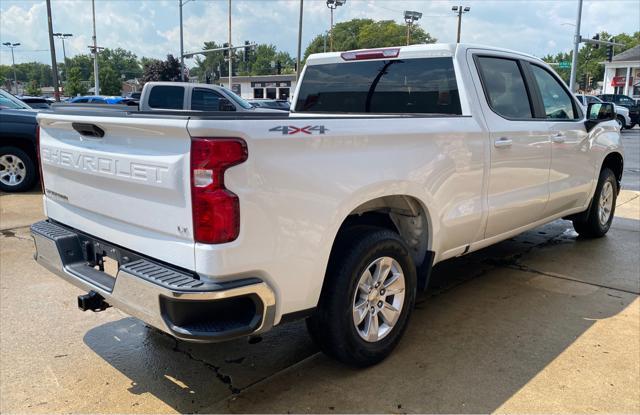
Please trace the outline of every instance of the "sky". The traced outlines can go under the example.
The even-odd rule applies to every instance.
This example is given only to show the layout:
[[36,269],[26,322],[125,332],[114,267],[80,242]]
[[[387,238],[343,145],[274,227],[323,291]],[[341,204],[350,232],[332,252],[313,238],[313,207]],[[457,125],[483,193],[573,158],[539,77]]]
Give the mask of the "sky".
[[[472,9],[463,16],[462,41],[508,48],[539,56],[571,49],[579,0],[432,0],[347,0],[346,4],[335,11],[335,22],[358,18],[403,21],[403,10],[412,10],[424,13],[419,25],[442,43],[455,42],[457,20],[450,8],[459,3]],[[140,57],[164,58],[168,54],[179,55],[179,0],[95,0],[98,46],[131,50]],[[232,43],[238,45],[247,40],[258,43],[270,43],[296,57],[300,0],[232,0]],[[0,42],[22,43],[15,50],[16,63],[35,61],[50,63],[45,0],[0,0]],[[205,41],[226,42],[228,34],[228,0],[192,0],[183,6],[185,52],[199,50]],[[640,30],[640,0],[585,0],[582,13],[582,37],[590,37],[601,30],[614,34],[624,32],[631,33]],[[92,34],[91,0],[52,0],[53,32],[73,33],[73,37],[66,41],[67,57],[88,52]],[[324,0],[304,0],[303,31],[303,50],[314,37],[329,28],[330,15]],[[0,46],[0,64],[11,64],[11,53],[5,46]],[[56,40],[57,61],[63,61],[61,40]],[[190,67],[194,60],[186,60]]]

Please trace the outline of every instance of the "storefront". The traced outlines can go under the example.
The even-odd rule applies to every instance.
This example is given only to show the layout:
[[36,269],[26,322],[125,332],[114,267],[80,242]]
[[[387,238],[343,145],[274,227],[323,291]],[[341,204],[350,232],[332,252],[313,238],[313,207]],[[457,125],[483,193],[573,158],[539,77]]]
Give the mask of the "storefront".
[[614,56],[611,62],[605,62],[605,71],[603,83],[604,94],[621,94],[629,96],[635,99],[640,99],[640,45]]

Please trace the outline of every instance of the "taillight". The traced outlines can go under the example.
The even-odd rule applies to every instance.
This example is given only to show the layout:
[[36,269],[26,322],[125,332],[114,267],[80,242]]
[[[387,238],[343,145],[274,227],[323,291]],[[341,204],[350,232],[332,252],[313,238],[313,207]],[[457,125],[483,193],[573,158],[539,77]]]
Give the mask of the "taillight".
[[247,147],[244,140],[237,138],[192,138],[191,145],[191,178],[192,210],[195,242],[210,244],[223,243],[233,241],[238,237],[240,226],[239,198],[225,187],[224,178],[225,171],[229,168],[245,161],[248,155]]
[[389,48],[385,49],[368,50],[358,51],[350,51],[341,53],[342,59],[347,61],[356,60],[382,59],[387,58],[394,58],[398,57],[400,49],[398,48]]
[[40,127],[38,124],[36,127],[36,151],[39,173],[39,175],[41,187],[42,192],[44,193],[45,189],[43,171],[42,166],[40,142]]

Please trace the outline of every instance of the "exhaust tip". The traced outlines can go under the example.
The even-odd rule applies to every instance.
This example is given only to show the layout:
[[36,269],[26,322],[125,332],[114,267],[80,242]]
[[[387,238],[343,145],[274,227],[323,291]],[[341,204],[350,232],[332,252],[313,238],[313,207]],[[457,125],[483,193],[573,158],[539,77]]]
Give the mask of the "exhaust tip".
[[88,310],[92,311],[97,312],[105,310],[111,306],[106,302],[102,296],[94,291],[90,291],[86,294],[77,297],[78,303],[78,308],[83,311],[87,311]]

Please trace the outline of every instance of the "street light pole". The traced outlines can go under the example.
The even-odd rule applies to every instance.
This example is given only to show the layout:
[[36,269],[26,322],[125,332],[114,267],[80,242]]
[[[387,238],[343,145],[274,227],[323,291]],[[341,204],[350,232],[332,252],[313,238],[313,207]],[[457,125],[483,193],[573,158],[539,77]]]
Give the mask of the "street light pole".
[[17,79],[15,63],[14,54],[14,48],[20,45],[20,43],[18,43],[4,42],[3,44],[11,49],[12,62],[12,66],[14,77],[14,86],[15,90],[14,91],[16,95],[18,94],[17,83]]
[[185,82],[184,81],[184,60],[183,37],[183,14],[182,10],[183,6],[183,0],[179,0],[179,10],[180,32],[180,51],[181,73],[181,81]]
[[66,33],[55,33],[52,35],[62,40],[63,53],[63,57],[65,66],[65,81],[67,80],[68,76],[68,70],[66,54],[65,43],[65,39],[68,37],[72,37],[73,35],[74,34]]
[[181,81],[185,82],[185,72],[184,57],[183,34],[183,6],[193,0],[179,0],[179,14],[180,36],[180,75]]
[[577,69],[577,60],[579,49],[579,45],[581,41],[580,28],[581,24],[582,4],[582,0],[578,0],[578,7],[576,24],[576,28],[574,36],[574,44],[570,77],[570,84],[569,88],[572,93],[575,92],[575,80]]
[[100,95],[99,78],[98,53],[97,39],[96,35],[95,12],[95,0],[92,0],[92,6],[93,28],[93,34],[92,38],[93,42],[94,62],[94,95]]
[[232,50],[233,52],[231,38],[232,40],[232,31],[231,26],[232,22],[231,17],[231,0],[228,0],[228,52],[229,50],[228,57],[229,61],[228,64],[228,86],[229,90],[232,90]]
[[461,27],[462,17],[463,13],[466,13],[470,11],[470,7],[464,7],[462,5],[458,6],[453,6],[452,9],[457,15],[458,20],[457,23],[457,43],[460,43],[461,37]]
[[302,34],[303,12],[303,1],[305,0],[300,0],[299,22],[298,33],[297,55],[296,76],[296,81],[298,81],[301,68],[301,50]]
[[407,29],[406,44],[409,45],[410,43],[410,39],[411,29],[414,23],[422,17],[422,13],[415,11],[405,11],[404,14],[404,18],[405,22],[407,25]]
[[330,19],[330,51],[333,51],[333,27],[334,25],[333,20],[334,22],[333,15],[334,9],[345,4],[347,0],[326,0],[326,4],[330,11],[331,18]]

